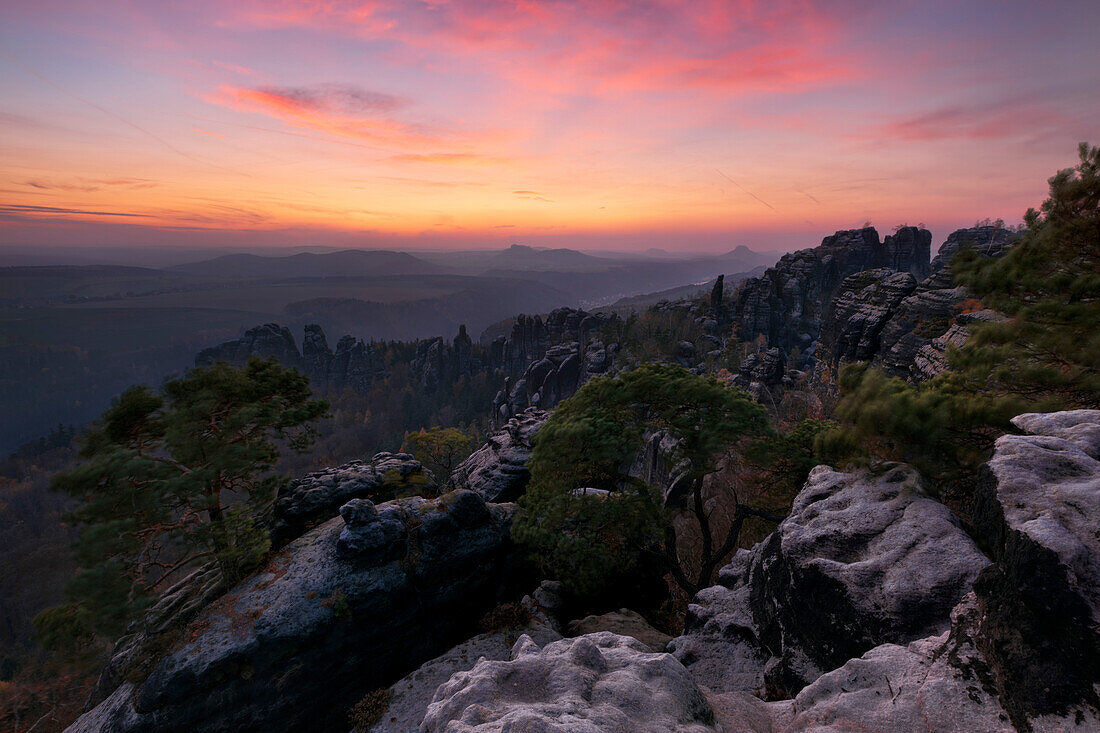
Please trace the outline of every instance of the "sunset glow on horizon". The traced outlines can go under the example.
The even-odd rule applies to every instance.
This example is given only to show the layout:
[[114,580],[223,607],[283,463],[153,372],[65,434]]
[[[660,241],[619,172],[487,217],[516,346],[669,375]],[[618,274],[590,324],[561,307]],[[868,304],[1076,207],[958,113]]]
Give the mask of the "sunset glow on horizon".
[[814,0],[609,2],[310,0],[169,3],[114,0],[99,2],[6,2],[0,10],[0,244],[174,244],[233,245],[290,244],[419,247],[499,246],[516,243],[619,249],[724,250],[742,244],[761,250],[809,246],[837,228],[923,222],[940,243],[950,230],[989,216],[1013,223],[1043,199],[1050,174],[1073,164],[1078,141],[1100,142],[1100,4],[1093,2],[819,2]]

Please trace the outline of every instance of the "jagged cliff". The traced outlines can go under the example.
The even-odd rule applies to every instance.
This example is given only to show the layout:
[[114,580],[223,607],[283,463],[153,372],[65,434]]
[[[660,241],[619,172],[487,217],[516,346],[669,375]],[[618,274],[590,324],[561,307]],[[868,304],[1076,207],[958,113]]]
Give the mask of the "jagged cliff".
[[787,254],[761,277],[749,279],[741,285],[730,304],[729,317],[737,326],[738,336],[745,342],[764,335],[769,346],[787,350],[794,348],[809,350],[818,336],[828,306],[846,276],[868,269],[881,268],[907,273],[920,280],[930,273],[931,232],[913,227],[905,227],[881,240],[873,226],[858,230],[840,231],[823,239],[820,246]]
[[930,264],[930,273],[923,280],[912,273],[883,268],[862,271],[848,276],[841,282],[832,301],[826,307],[820,333],[819,362],[823,368],[830,369],[845,361],[868,361],[895,376],[915,381],[931,378],[946,370],[946,349],[966,342],[968,322],[1000,318],[998,314],[982,308],[964,288],[956,285],[950,269],[951,258],[963,247],[986,257],[1002,256],[1016,239],[1016,235],[1001,227],[982,226],[953,232],[941,246],[936,258]]

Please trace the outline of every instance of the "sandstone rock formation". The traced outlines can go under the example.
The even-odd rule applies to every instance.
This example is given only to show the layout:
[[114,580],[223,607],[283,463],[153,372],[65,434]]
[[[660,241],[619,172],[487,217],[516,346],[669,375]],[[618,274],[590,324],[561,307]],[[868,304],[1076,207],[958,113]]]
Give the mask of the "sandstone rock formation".
[[[970,228],[957,230],[951,233],[940,247],[935,258],[930,263],[931,273],[950,273],[950,260],[962,249],[969,249],[984,257],[1001,257],[1018,239],[1020,235],[1001,226],[989,225],[981,225]],[[949,283],[940,287],[949,287]]]
[[952,630],[905,645],[886,644],[875,648],[835,670],[822,675],[799,693],[791,703],[772,703],[771,712],[784,731],[795,732],[850,730],[893,731],[979,731],[991,733],[1010,733],[1015,730],[992,690],[986,668],[974,645],[971,625],[977,609],[972,593],[967,600],[954,610]]
[[377,502],[414,494],[429,495],[435,493],[436,481],[434,476],[409,454],[381,452],[366,461],[352,461],[337,467],[323,469],[294,480],[279,491],[275,504],[273,534],[276,544],[296,537],[315,524],[335,517],[342,505],[354,498],[367,498]]
[[487,442],[459,465],[451,475],[454,487],[475,491],[487,501],[513,501],[521,495],[526,487],[530,474],[527,465],[533,450],[532,440],[537,431],[549,418],[550,413],[536,408],[529,408],[508,421],[501,429],[488,438]]
[[375,506],[366,500],[355,500],[344,508],[345,519],[332,519],[287,546],[265,569],[234,588],[197,617],[158,661],[145,681],[124,683],[106,700],[69,727],[73,733],[98,731],[168,733],[201,730],[331,730],[346,725],[346,712],[362,692],[385,685],[469,635],[474,624],[495,602],[508,579],[512,553],[508,537],[512,506],[486,504],[472,491],[456,491],[434,500],[402,499]]
[[[820,496],[809,489],[813,483],[823,488],[832,472],[819,466],[798,499],[791,518],[819,511],[834,517],[831,529],[810,519],[798,530],[813,558],[797,551],[800,542],[783,541],[784,527],[751,552],[742,551],[722,573],[719,585],[697,594],[685,634],[669,645],[704,689],[722,724],[750,731],[929,730],[984,731],[1099,731],[1097,641],[1100,491],[1100,410],[1079,411],[1018,416],[1013,423],[1031,435],[1001,437],[985,470],[975,520],[980,535],[993,551],[994,563],[960,561],[959,550],[972,555],[973,547],[949,539],[953,533],[934,529],[942,520],[906,508],[901,521],[882,526],[858,513],[844,520],[846,491]],[[845,588],[864,587],[862,571],[891,565],[898,560],[896,570],[871,583],[891,599],[879,610],[873,593],[848,611],[882,628],[881,618],[894,618],[886,626],[915,629],[919,624],[897,623],[926,600],[913,595],[922,585],[939,597],[924,618],[939,618],[938,609],[966,586],[976,566],[986,565],[951,612],[949,622],[921,639],[904,632],[825,671],[805,633],[831,640],[826,652],[839,651],[862,633],[823,611],[816,595],[830,592],[819,575],[849,576]],[[793,656],[812,677],[793,699],[765,703],[743,691],[784,692],[764,682],[773,680],[777,659],[765,660],[769,634],[759,620],[759,606],[773,596],[777,578],[798,577],[802,592],[789,598],[782,634],[806,653]],[[791,573],[784,556],[764,560],[761,549],[776,541],[806,558],[799,573]],[[837,552],[852,537],[878,537],[854,558]],[[799,601],[810,612],[797,619]],[[905,482],[883,480],[883,488]],[[940,540],[928,541],[928,530]]]
[[819,676],[883,642],[904,643],[947,629],[950,610],[969,589],[987,561],[948,509],[925,494],[916,471],[898,463],[883,472],[840,473],[823,466],[816,467],[795,500],[790,513],[773,534],[750,551],[741,550],[719,576],[719,586],[701,592],[690,607],[684,635],[673,641],[670,648],[707,686],[719,691],[752,691],[762,695],[793,694]]
[[530,613],[530,619],[521,627],[486,632],[461,643],[439,656],[425,663],[390,687],[387,708],[380,720],[369,728],[367,733],[409,733],[418,730],[438,687],[446,682],[456,673],[468,670],[481,659],[503,661],[511,659],[511,650],[520,636],[526,635],[539,645],[545,645],[562,638],[555,613],[560,602],[555,583],[544,581],[535,593],[522,599],[519,603]]
[[816,340],[827,308],[844,279],[850,275],[864,270],[883,267],[908,273],[918,280],[928,276],[931,235],[927,230],[906,227],[880,241],[876,229],[870,227],[859,230],[840,231],[824,239],[819,247],[786,254],[761,277],[747,280],[739,287],[731,306],[731,318],[739,327],[739,337],[746,342],[763,334],[769,346],[787,350],[796,347],[805,350]]
[[273,322],[249,329],[241,338],[202,350],[195,358],[196,365],[200,366],[212,364],[218,361],[224,361],[235,364],[242,364],[252,356],[258,356],[262,358],[274,357],[286,366],[298,366],[301,362],[301,356],[290,330]]
[[924,381],[947,370],[946,352],[950,347],[963,345],[968,335],[967,323],[1000,318],[995,312],[971,308],[969,312],[961,312],[970,296],[966,289],[956,286],[950,270],[950,259],[960,248],[969,248],[986,257],[1001,256],[1015,241],[1016,235],[1002,228],[983,226],[952,232],[931,264],[932,275],[920,280],[888,268],[862,271],[845,278],[825,311],[816,351],[820,368],[833,369],[841,362],[869,361],[895,376],[914,381]]
[[1065,714],[1076,705],[1087,705],[1100,714],[1100,653],[1100,410],[1081,410],[1048,414],[1024,414],[1012,420],[1027,436],[1004,436],[997,441],[993,457],[984,468],[976,500],[975,525],[996,562],[979,577],[976,589],[982,612],[975,643],[991,666],[1001,699],[1019,728],[1026,719]]
[[345,335],[338,341],[335,353],[331,350],[321,326],[305,325],[301,353],[288,328],[275,324],[266,324],[248,330],[241,338],[202,350],[194,359],[197,366],[208,365],[218,361],[225,361],[234,364],[243,364],[249,357],[274,358],[285,366],[300,368],[309,377],[313,386],[337,391],[347,389],[362,391],[368,389],[373,380],[384,374],[384,367],[373,346]]
[[480,660],[468,671],[458,673],[438,689],[421,726],[423,733],[480,733],[514,731],[561,731],[565,733],[593,733],[597,731],[630,731],[638,733],[702,733],[714,731],[714,714],[704,696],[682,665],[669,654],[655,654],[635,638],[602,632],[554,642],[541,647],[525,635],[515,644],[509,661]]
[[841,361],[868,361],[879,352],[882,331],[902,300],[916,289],[917,282],[911,274],[884,268],[876,268],[851,275],[845,278],[830,306],[820,333],[820,340],[828,348],[819,350],[818,357],[831,365]]
[[592,615],[570,622],[567,626],[568,634],[573,637],[606,631],[622,636],[629,636],[641,642],[654,652],[664,652],[672,637],[656,629],[637,613],[629,609],[623,608],[617,610],[598,615]]

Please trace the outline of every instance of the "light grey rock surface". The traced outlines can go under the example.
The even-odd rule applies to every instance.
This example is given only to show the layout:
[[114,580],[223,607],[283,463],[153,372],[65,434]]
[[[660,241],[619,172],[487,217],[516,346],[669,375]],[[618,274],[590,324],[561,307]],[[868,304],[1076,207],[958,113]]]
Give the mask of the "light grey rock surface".
[[512,418],[481,447],[460,464],[452,474],[452,482],[457,487],[474,491],[488,501],[512,501],[519,497],[525,490],[530,474],[527,464],[530,459],[533,448],[532,440],[540,428],[549,419],[550,413],[536,408],[529,408]]
[[700,591],[689,606],[684,634],[671,641],[667,649],[687,667],[696,681],[714,693],[749,693],[764,698],[764,669],[771,655],[760,645],[758,629],[752,615],[751,588],[747,581],[748,567],[754,556],[749,551],[741,550],[726,568],[721,571],[720,584]]
[[997,440],[993,456],[980,473],[975,503],[975,528],[994,556],[995,564],[982,574],[975,588],[983,611],[975,641],[993,669],[1003,703],[1019,726],[1030,719],[1062,715],[1079,704],[1100,712],[1100,501],[1100,410],[1080,410],[1046,414],[1025,414],[1013,419],[1014,424],[1031,435],[1006,435]]
[[554,612],[560,603],[553,588],[554,584],[547,581],[531,596],[525,596],[521,602],[530,612],[531,618],[525,626],[481,634],[461,643],[438,657],[426,662],[414,671],[391,686],[388,710],[381,720],[369,729],[369,733],[416,733],[438,687],[448,681],[455,673],[468,670],[482,659],[502,661],[511,659],[511,649],[521,636],[525,635],[541,646],[562,638]]
[[824,673],[884,642],[904,643],[946,630],[951,610],[971,587],[978,574],[989,562],[959,525],[951,511],[925,494],[919,474],[907,465],[895,464],[878,471],[838,472],[824,466],[816,467],[795,499],[790,514],[766,540],[749,551],[741,551],[719,575],[719,586],[700,592],[689,609],[684,634],[669,646],[701,683],[721,692],[749,691],[774,696],[793,694]]
[[[772,709],[789,719],[783,730],[791,732],[860,731],[925,731],[967,733],[972,731],[1011,733],[1015,729],[998,702],[984,663],[961,624],[956,623],[955,630],[902,645],[882,645],[822,676],[801,691],[792,703],[775,703]],[[969,603],[962,604],[957,613],[973,616],[977,613],[972,594]]]
[[682,665],[670,655],[654,653],[635,638],[604,632],[553,642],[542,648],[526,636],[515,644],[510,661],[480,660],[471,670],[458,673],[439,688],[420,729],[425,733],[488,733],[558,731],[565,733],[602,733],[606,731],[630,731],[636,733],[714,733],[714,711]]

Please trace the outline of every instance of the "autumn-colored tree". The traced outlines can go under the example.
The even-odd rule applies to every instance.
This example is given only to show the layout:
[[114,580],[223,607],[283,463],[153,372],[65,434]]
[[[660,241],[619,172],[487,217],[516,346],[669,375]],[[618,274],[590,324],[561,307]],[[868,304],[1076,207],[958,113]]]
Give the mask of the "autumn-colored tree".
[[455,428],[434,427],[406,433],[402,449],[410,453],[434,474],[440,486],[444,489],[450,485],[452,473],[459,463],[469,456],[475,445],[475,438],[465,431]]

